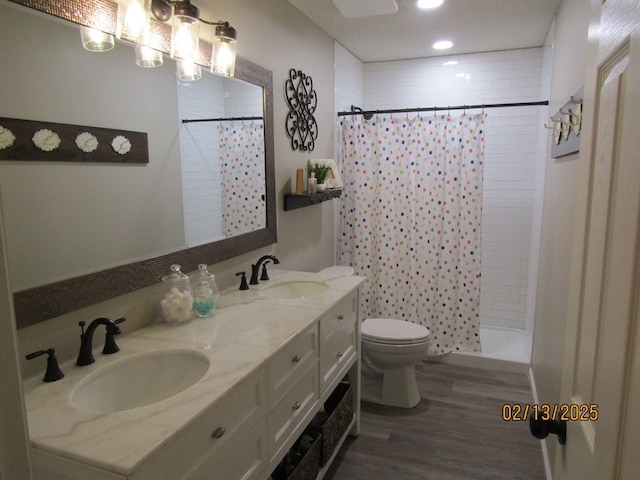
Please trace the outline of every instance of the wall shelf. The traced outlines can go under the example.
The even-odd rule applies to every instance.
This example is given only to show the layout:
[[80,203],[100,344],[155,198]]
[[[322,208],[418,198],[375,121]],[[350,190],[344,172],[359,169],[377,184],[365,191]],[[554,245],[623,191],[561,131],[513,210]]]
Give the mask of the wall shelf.
[[298,194],[285,194],[284,203],[284,210],[287,211],[306,207],[317,204],[340,197],[343,189],[337,188],[335,189],[330,189],[323,192],[308,194],[296,195]]

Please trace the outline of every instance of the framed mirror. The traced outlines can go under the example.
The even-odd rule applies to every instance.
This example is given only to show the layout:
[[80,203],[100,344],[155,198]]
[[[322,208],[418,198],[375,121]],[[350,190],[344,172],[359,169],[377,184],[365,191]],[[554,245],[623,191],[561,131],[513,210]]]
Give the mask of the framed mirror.
[[[277,241],[273,131],[273,84],[271,71],[238,57],[235,79],[212,78],[194,87],[176,82],[174,62],[165,56],[165,64],[157,70],[136,67],[132,45],[118,42],[114,50],[100,55],[83,51],[77,26],[6,4],[0,4],[0,36],[16,47],[0,53],[0,61],[8,74],[6,79],[12,86],[4,90],[14,98],[0,97],[0,116],[15,118],[148,132],[149,164],[136,165],[1,161],[0,170],[10,271],[18,329],[157,283],[173,263],[181,264],[185,273],[196,269],[199,263],[213,264],[268,245]],[[262,131],[257,150],[263,158],[243,174],[259,181],[252,219],[238,228],[218,226],[208,233],[190,234],[185,223],[192,216],[184,187],[191,177],[206,192],[224,189],[197,171],[189,173],[180,161],[187,150],[200,151],[205,162],[224,155],[193,140],[195,130],[205,128],[204,135],[216,144],[234,144],[227,136],[219,142],[221,133],[248,118],[248,125]],[[217,110],[184,111],[180,97],[195,91],[209,95],[215,82],[218,98],[195,98],[194,105],[203,107],[218,102]],[[228,122],[185,123],[181,120],[201,120],[211,116]],[[259,103],[240,110],[234,97]],[[210,231],[214,220],[206,216],[200,220]],[[229,191],[239,190],[227,183]]]

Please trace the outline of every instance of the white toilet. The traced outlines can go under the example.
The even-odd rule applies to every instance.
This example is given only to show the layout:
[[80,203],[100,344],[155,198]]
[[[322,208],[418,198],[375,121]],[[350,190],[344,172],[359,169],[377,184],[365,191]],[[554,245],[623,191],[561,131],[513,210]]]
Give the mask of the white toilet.
[[362,399],[370,402],[397,407],[412,408],[420,402],[420,394],[417,387],[415,373],[415,365],[427,357],[428,343],[430,333],[427,327],[396,319],[376,318],[369,318],[362,323],[361,328],[363,365],[362,370]]

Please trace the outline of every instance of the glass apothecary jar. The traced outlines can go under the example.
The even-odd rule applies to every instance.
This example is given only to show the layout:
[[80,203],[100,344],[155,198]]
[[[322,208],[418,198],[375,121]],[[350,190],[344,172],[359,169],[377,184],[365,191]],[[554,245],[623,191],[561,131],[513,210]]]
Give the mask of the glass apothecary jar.
[[189,321],[193,315],[194,296],[189,276],[181,272],[181,265],[174,264],[170,267],[171,273],[162,277],[162,291],[160,296],[159,307],[160,315],[162,320],[168,323],[183,323]]
[[199,264],[196,272],[192,273],[190,277],[191,283],[195,288],[194,297],[194,311],[197,316],[203,318],[210,317],[214,312],[218,302],[220,294],[215,281],[215,275],[209,272],[207,264]]

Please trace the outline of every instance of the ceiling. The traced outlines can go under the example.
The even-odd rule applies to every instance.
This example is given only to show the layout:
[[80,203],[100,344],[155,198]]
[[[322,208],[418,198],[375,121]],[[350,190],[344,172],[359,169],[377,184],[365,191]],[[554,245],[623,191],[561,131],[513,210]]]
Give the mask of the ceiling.
[[[442,6],[433,10],[417,9],[416,0],[396,0],[398,8],[397,13],[346,18],[331,0],[287,0],[363,62],[373,62],[524,48],[542,46],[561,0],[446,0]],[[335,0],[344,7],[353,1],[353,9],[366,13],[368,0]],[[438,51],[431,48],[432,43],[444,39],[451,40],[455,44],[450,50]],[[375,0],[374,4],[380,4],[381,0]]]

